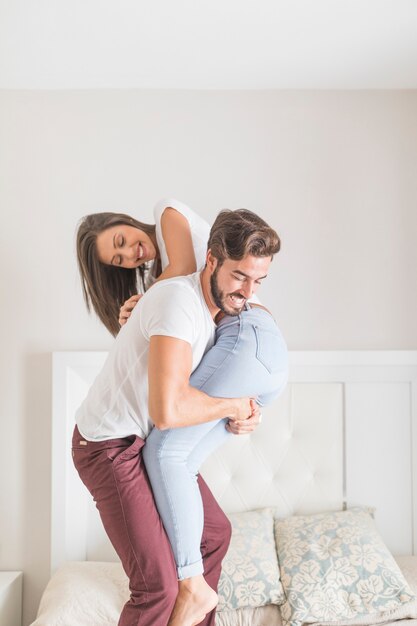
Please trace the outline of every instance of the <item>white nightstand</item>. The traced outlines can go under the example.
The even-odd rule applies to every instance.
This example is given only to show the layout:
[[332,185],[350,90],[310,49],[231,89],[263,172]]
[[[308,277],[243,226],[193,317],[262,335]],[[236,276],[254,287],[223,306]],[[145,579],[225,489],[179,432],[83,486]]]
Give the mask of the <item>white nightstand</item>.
[[22,572],[0,572],[0,626],[21,626],[22,614]]

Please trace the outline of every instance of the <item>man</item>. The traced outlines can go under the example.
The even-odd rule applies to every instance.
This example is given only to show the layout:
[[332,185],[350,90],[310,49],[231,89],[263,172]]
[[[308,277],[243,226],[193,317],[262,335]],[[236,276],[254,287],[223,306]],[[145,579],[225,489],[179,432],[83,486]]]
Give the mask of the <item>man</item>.
[[[259,410],[250,398],[220,398],[210,396],[189,385],[189,378],[207,350],[213,345],[215,329],[214,320],[219,313],[238,315],[266,276],[273,254],[279,250],[279,237],[264,221],[249,211],[221,212],[216,220],[210,234],[206,268],[202,272],[157,283],[144,296],[119,334],[103,368],[78,411],[73,443],[74,462],[81,478],[94,497],[106,531],[120,558],[130,582],[131,597],[122,612],[118,626],[167,626],[178,592],[178,582],[171,550],[156,509],[143,464],[141,449],[153,425],[160,429],[195,425],[230,417],[229,430],[235,434],[250,433],[259,422]],[[230,524],[200,476],[199,485],[204,505],[204,526],[201,546],[205,579],[212,589],[216,589],[223,559],[230,539]],[[215,626],[213,610],[202,622],[205,626]]]

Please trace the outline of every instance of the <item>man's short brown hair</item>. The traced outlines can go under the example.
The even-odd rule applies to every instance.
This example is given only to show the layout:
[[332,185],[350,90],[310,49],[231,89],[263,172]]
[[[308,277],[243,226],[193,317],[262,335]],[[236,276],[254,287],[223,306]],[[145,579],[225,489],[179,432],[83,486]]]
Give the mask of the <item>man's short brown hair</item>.
[[245,209],[231,210],[225,209],[220,212],[214,222],[209,235],[208,247],[220,265],[227,259],[240,260],[249,255],[257,257],[271,257],[280,250],[280,240],[278,234],[264,220],[254,213]]

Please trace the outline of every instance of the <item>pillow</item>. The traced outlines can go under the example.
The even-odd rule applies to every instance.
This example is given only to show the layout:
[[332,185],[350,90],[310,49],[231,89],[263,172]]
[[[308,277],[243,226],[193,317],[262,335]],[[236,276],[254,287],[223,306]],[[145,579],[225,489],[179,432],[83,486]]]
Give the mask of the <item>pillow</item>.
[[120,563],[84,562],[68,562],[59,568],[51,578],[42,596],[38,611],[37,618],[30,626],[109,626],[117,624],[124,604],[129,598],[128,580]]
[[272,509],[261,509],[242,513],[235,513],[228,516],[232,525],[232,537],[229,549],[223,561],[221,576],[218,589],[219,600],[218,611],[247,607],[255,608],[270,604],[281,604],[285,599],[279,576],[279,572],[274,535]]
[[396,563],[377,532],[369,510],[356,508],[346,511],[306,516],[297,516],[275,521],[275,534],[282,581],[287,599],[280,609],[284,625],[299,626],[303,624],[362,625],[373,624],[405,618],[417,617],[417,603],[414,595]]

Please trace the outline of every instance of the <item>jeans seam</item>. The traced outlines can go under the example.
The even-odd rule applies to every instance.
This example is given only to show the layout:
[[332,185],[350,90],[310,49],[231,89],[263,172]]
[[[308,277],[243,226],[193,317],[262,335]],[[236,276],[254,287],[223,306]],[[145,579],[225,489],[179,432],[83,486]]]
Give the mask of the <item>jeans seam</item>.
[[123,501],[121,497],[118,483],[113,462],[112,463],[112,469],[113,477],[118,495],[126,532],[133,555],[134,555],[135,561],[141,574],[144,586],[146,587],[145,604],[149,603],[148,602],[149,590],[147,585],[146,580],[135,550],[133,546],[127,524]]
[[[163,468],[163,463],[159,463],[163,452],[163,449],[168,439],[169,431],[164,432],[163,444],[158,448],[158,467],[160,468],[160,472],[165,491],[169,505],[171,516],[176,537],[176,544],[178,548],[178,556],[182,558],[178,558],[178,561],[182,561],[184,556],[182,553],[183,551],[182,545],[180,539],[180,534],[178,530],[178,521],[175,514],[175,509],[173,505],[171,496],[170,495],[170,490],[167,485]],[[176,563],[177,577],[178,575],[178,571],[181,566],[179,563]]]
[[257,325],[253,324],[252,323],[252,327],[255,335],[256,345],[256,352],[255,354],[256,358],[259,362],[268,372],[271,376],[274,372],[268,364],[262,359],[261,350],[261,344],[260,333],[257,331],[259,330]]

